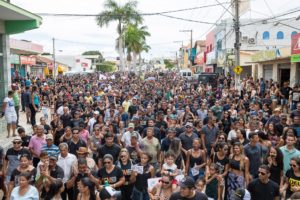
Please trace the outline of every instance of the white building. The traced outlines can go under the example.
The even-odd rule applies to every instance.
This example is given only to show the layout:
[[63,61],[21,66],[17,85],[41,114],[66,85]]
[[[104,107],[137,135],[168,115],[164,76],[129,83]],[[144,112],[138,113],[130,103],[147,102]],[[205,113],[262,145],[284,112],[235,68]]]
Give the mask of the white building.
[[[289,60],[290,53],[285,51],[291,46],[291,36],[300,32],[298,27],[300,27],[300,20],[296,20],[296,18],[289,19],[280,19],[276,19],[272,21],[270,20],[264,20],[258,19],[246,20],[242,19],[240,20],[241,56],[240,64],[244,70],[241,76],[251,75],[257,78],[272,79],[279,82],[287,81],[295,76],[294,69],[290,69],[294,67]],[[228,19],[222,21],[215,29],[215,46],[216,58],[218,61],[218,67],[223,67],[227,73],[234,65],[235,56],[234,55],[235,33],[233,27],[233,19]],[[274,55],[272,58],[259,58],[260,55],[264,55],[264,53],[255,53],[258,51],[266,51]],[[281,59],[275,64],[271,61],[275,59],[276,60]],[[284,51],[284,60],[282,55],[278,55]],[[265,66],[262,62],[266,62]]]
[[[84,56],[78,55],[80,56],[72,55],[56,55],[55,58],[56,61],[59,62],[63,63],[71,67],[71,71],[74,72],[80,72],[87,71],[92,69],[92,61],[91,59],[87,59],[86,56]],[[48,57],[51,58],[53,57]]]

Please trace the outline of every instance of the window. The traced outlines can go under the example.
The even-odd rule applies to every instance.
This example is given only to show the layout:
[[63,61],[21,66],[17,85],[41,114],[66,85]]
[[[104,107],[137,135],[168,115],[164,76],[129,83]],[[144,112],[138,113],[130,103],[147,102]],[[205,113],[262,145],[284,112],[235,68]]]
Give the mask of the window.
[[269,40],[270,36],[269,32],[268,31],[264,31],[266,32],[263,32],[263,40]]
[[284,33],[282,31],[278,31],[280,32],[277,32],[277,39],[284,39]]
[[295,31],[294,30],[291,34],[291,36],[296,35],[298,33]]

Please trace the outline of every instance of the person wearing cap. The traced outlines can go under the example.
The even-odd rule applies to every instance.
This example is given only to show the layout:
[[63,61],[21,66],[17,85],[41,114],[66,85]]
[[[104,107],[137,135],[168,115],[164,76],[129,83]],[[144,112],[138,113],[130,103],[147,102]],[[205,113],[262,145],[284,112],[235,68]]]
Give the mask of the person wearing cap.
[[[42,193],[41,195],[42,197],[46,195],[45,193],[46,193],[45,187],[47,187],[52,183],[59,179],[62,180],[64,177],[64,173],[63,169],[59,166],[57,164],[58,157],[51,155],[53,156],[49,156],[49,162],[48,171],[41,171],[40,174],[41,176],[36,181],[36,187],[42,189]],[[46,184],[44,186],[43,183],[44,179],[46,182]]]
[[193,140],[196,138],[198,138],[198,135],[194,132],[193,131],[193,124],[189,122],[188,121],[185,125],[185,132],[184,132],[179,135],[179,139],[181,140],[182,146],[182,150],[184,154],[183,155],[183,156],[185,160],[188,150],[192,148]]
[[251,198],[257,200],[279,200],[280,196],[279,189],[279,185],[275,182],[269,179],[270,175],[270,170],[269,166],[265,165],[261,165],[258,170],[259,176],[259,177],[250,182],[247,188],[251,195]]
[[47,134],[46,137],[46,144],[42,146],[42,152],[47,152],[49,156],[53,156],[58,157],[59,153],[60,155],[60,151],[59,149],[54,143],[53,135],[51,134]]
[[140,155],[142,152],[142,147],[143,149],[142,143],[139,143],[138,140],[138,132],[133,132],[131,135],[130,144],[125,148],[127,149],[131,159],[134,164],[138,163],[140,160]]
[[31,155],[30,151],[27,149],[22,147],[22,140],[20,136],[17,136],[13,139],[12,144],[13,142],[13,147],[9,148],[6,152],[3,163],[2,174],[5,176],[7,184],[10,180],[10,178],[13,170],[18,167],[19,163],[19,157],[24,154]]
[[203,193],[196,191],[195,186],[195,182],[192,178],[187,176],[188,177],[185,177],[181,180],[179,185],[180,187],[180,191],[172,194],[169,200],[177,200],[181,199],[194,200],[208,200],[207,196]]
[[246,189],[240,188],[238,189],[237,189],[232,200],[251,200],[251,196],[248,190]]
[[131,141],[131,137],[133,134],[134,132],[137,135],[138,143],[141,143],[142,139],[140,135],[137,131],[134,131],[135,125],[133,123],[129,123],[127,130],[122,136],[121,139],[121,141],[124,147],[126,147],[130,145]]
[[97,171],[98,169],[98,167],[94,159],[90,157],[89,156],[88,148],[84,147],[79,147],[78,151],[77,149],[77,154],[78,158],[85,158],[87,161],[88,168],[93,171]]

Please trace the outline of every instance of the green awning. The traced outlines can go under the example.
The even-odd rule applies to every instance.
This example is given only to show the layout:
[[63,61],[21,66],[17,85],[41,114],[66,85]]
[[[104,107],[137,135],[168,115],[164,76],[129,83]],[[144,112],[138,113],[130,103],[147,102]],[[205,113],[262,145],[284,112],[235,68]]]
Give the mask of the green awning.
[[41,24],[42,23],[42,19],[41,17],[21,8],[5,1],[0,0],[0,20],[4,21],[5,33],[6,34],[15,34],[34,29],[38,28]]

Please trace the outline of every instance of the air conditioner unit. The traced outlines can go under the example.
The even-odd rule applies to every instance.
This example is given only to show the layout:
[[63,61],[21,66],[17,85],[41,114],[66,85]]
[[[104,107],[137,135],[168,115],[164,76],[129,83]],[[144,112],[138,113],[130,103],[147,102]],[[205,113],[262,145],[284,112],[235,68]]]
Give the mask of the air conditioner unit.
[[255,44],[256,42],[255,38],[249,38],[248,40],[248,44]]
[[242,42],[247,42],[248,40],[248,36],[242,36]]

